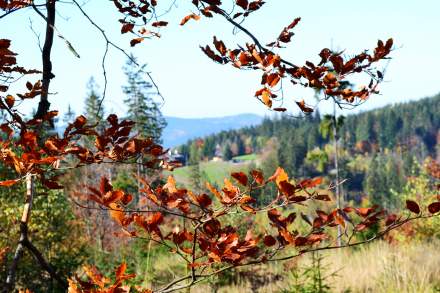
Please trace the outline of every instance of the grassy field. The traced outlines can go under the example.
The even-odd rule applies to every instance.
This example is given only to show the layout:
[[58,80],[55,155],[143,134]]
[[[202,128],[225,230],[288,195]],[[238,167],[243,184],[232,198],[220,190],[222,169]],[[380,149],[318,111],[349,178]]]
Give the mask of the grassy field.
[[243,161],[253,161],[257,159],[257,155],[255,154],[248,154],[246,155],[245,155],[233,157],[233,159]]
[[[246,172],[248,170],[249,164],[252,160],[245,160],[244,162],[238,163],[226,162],[220,161],[216,162],[212,161],[200,163],[200,169],[203,177],[205,177],[209,182],[214,183],[221,185],[225,177],[229,177],[231,172],[240,171]],[[178,168],[169,173],[174,176],[177,182],[181,184],[189,184],[190,180],[190,174],[189,165],[184,167]]]

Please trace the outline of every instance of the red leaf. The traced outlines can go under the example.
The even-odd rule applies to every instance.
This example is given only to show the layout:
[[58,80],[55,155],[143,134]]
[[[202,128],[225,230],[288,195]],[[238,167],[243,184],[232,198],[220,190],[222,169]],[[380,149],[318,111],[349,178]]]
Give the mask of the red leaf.
[[42,180],[43,186],[44,184],[47,188],[52,189],[63,189],[64,187],[57,182],[52,180]]
[[127,267],[126,263],[122,263],[116,270],[115,272],[117,280],[118,279],[119,279],[123,276],[125,272]]
[[266,235],[263,240],[264,244],[269,247],[274,245],[276,244],[276,240],[273,236],[269,235]]
[[327,194],[319,194],[315,196],[314,199],[318,200],[327,201],[331,201],[331,199],[329,195]]
[[300,17],[296,18],[295,18],[293,22],[287,27],[289,30],[294,28],[299,22],[301,19]]
[[414,201],[410,200],[406,200],[406,208],[412,212],[416,214],[419,214],[420,212],[420,208],[418,204]]
[[385,223],[386,226],[388,226],[396,222],[397,218],[397,215],[395,214],[391,214],[387,216]]
[[254,179],[256,183],[262,185],[264,182],[264,177],[262,172],[257,170],[253,170],[252,169],[251,174]]
[[238,181],[241,185],[246,186],[247,186],[248,182],[248,180],[247,175],[242,172],[235,172],[231,174],[232,177]]
[[200,205],[201,206],[205,208],[212,204],[212,201],[210,197],[206,194],[201,194],[201,195],[196,197],[196,200]]
[[219,221],[215,219],[212,219],[208,221],[203,225],[203,229],[205,233],[211,236],[213,236],[217,234],[221,227],[221,225]]
[[236,4],[242,8],[242,9],[247,10],[248,6],[248,1],[246,0],[236,0]]
[[429,212],[433,214],[434,214],[440,211],[440,202],[433,202],[435,203],[431,203],[428,207]]

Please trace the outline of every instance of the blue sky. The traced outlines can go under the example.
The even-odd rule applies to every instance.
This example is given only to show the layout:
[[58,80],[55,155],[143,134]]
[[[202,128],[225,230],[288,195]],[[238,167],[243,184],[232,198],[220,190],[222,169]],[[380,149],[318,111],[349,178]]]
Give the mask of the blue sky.
[[[306,60],[319,61],[318,52],[325,47],[345,49],[348,54],[358,53],[365,49],[373,49],[378,39],[393,38],[397,49],[391,54],[393,58],[387,68],[386,81],[381,87],[381,95],[373,97],[357,111],[432,95],[440,92],[439,70],[440,66],[440,0],[362,1],[345,0],[329,1],[317,0],[313,1],[268,0],[265,7],[247,19],[244,25],[265,43],[274,40],[283,27],[299,16],[303,19],[295,30],[293,41],[281,54],[298,64],[303,64]],[[162,29],[162,38],[147,41],[131,49],[128,43],[131,37],[120,35],[120,24],[116,21],[119,17],[110,1],[91,0],[83,7],[97,23],[104,28],[112,40],[137,56],[140,61],[147,64],[165,99],[162,110],[165,115],[184,117],[208,117],[247,113],[268,114],[267,109],[252,96],[259,87],[259,74],[248,71],[239,71],[232,67],[215,64],[200,52],[199,45],[211,44],[213,35],[224,40],[227,46],[244,45],[248,40],[243,33],[233,34],[231,26],[220,17],[190,22],[183,27],[177,25],[181,18],[193,11],[187,0],[176,1],[180,5],[162,19],[171,21],[167,28]],[[62,39],[56,38],[53,53],[54,72],[56,76],[52,85],[52,108],[64,111],[69,103],[78,114],[82,112],[87,80],[92,76],[102,85],[103,81],[101,63],[105,43],[100,34],[79,12],[75,6],[68,4],[60,4],[56,27],[70,41],[81,56],[78,60],[66,47]],[[35,31],[42,31],[42,20],[31,10],[25,10],[0,20],[1,38],[13,39],[13,50],[19,53],[19,62],[28,67],[40,68],[41,64],[37,40],[29,25],[31,19]],[[125,109],[121,87],[125,80],[121,68],[126,59],[120,52],[111,49],[106,63],[109,83],[105,105],[107,112],[123,113]],[[293,101],[312,96],[312,91],[288,86],[285,92],[286,105],[295,111]],[[320,109],[324,112],[329,109],[329,105],[322,104]],[[17,91],[22,84],[18,83],[12,89]],[[22,111],[29,111],[32,106],[27,105]]]

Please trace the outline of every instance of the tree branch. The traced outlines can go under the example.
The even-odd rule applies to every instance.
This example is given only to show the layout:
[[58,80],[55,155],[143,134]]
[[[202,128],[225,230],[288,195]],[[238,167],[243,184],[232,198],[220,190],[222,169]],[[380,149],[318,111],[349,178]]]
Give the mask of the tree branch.
[[51,79],[55,77],[52,71],[51,54],[51,50],[53,45],[54,33],[55,17],[56,13],[55,12],[55,0],[46,0],[46,7],[47,11],[46,22],[46,31],[45,42],[43,47],[42,56],[43,67],[42,82],[42,91],[37,111],[34,118],[41,119],[49,111],[50,105],[48,98],[49,88]]

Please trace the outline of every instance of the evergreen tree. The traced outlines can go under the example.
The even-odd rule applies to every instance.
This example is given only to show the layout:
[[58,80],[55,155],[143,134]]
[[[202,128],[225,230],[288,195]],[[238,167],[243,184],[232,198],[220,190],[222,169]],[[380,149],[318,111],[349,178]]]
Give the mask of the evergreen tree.
[[72,123],[74,121],[75,117],[75,113],[71,107],[71,106],[69,103],[67,110],[65,114],[64,113],[63,121],[65,124],[70,123]]
[[154,94],[151,90],[153,85],[145,79],[144,74],[145,65],[139,69],[134,62],[135,60],[133,56],[131,57],[123,68],[125,74],[127,78],[127,85],[123,86],[122,89],[125,96],[124,102],[128,108],[127,118],[137,123],[133,129],[142,137],[152,137],[156,143],[160,143],[163,129],[166,127],[166,122],[160,110],[159,105],[154,99]]
[[378,204],[382,206],[386,206],[388,193],[385,170],[383,162],[383,156],[375,156],[371,160],[366,176],[364,183],[364,190],[370,198],[373,203]]
[[233,155],[231,148],[232,147],[228,144],[224,147],[223,154],[223,159],[226,161],[228,161],[232,159]]
[[104,109],[102,103],[102,98],[98,92],[98,86],[93,77],[91,77],[87,84],[87,95],[85,101],[84,114],[88,120],[90,124],[96,124],[103,120],[102,119],[104,114]]

